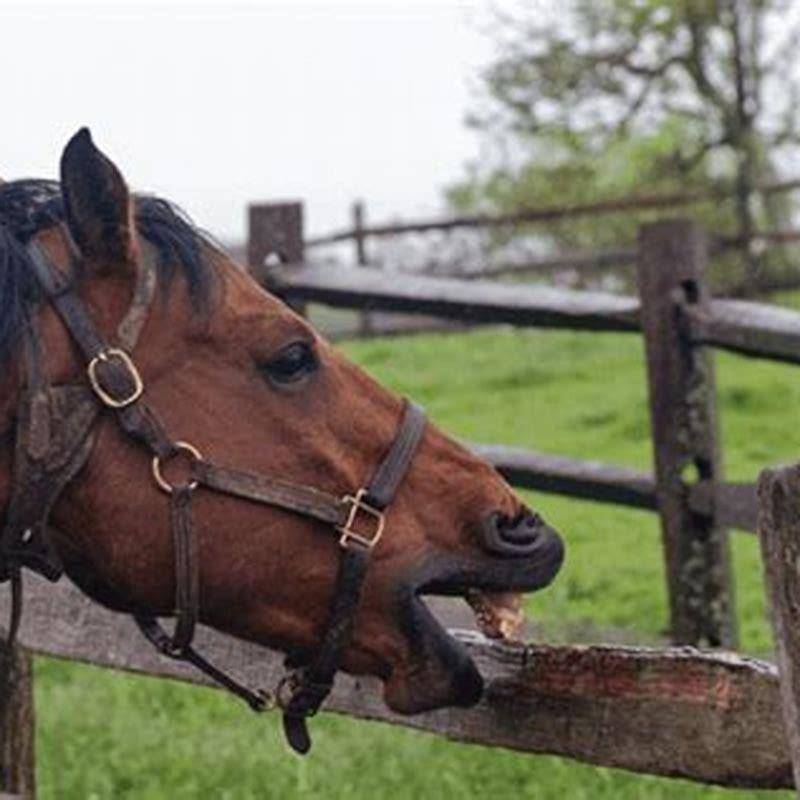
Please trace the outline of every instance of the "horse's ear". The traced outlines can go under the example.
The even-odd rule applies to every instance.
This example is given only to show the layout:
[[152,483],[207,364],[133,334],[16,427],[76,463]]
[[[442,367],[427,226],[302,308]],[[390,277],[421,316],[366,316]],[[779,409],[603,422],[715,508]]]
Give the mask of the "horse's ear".
[[65,209],[65,218],[74,241],[87,261],[106,268],[132,261],[134,246],[134,226],[132,200],[122,175],[114,164],[94,146],[89,129],[83,128],[70,139],[62,155],[60,168],[62,193]]

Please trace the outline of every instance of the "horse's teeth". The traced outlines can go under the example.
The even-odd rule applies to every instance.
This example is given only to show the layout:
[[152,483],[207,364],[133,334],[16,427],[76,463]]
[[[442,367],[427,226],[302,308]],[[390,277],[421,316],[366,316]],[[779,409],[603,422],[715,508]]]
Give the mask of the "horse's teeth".
[[487,593],[476,590],[469,590],[464,597],[473,610],[479,629],[489,638],[513,639],[518,637],[524,621],[524,614],[521,603],[521,597],[514,593]]

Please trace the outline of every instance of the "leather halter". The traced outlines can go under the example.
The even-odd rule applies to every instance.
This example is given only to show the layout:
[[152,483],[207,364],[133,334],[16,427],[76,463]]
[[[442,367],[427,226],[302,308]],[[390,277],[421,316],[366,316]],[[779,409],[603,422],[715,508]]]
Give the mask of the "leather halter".
[[[35,274],[47,301],[55,308],[86,361],[87,381],[84,385],[51,386],[44,370],[35,309],[29,309],[25,356],[28,377],[18,413],[13,489],[0,542],[0,580],[12,581],[12,615],[8,639],[16,636],[22,609],[21,568],[28,567],[52,581],[60,579],[64,569],[47,533],[48,517],[54,503],[91,455],[94,426],[102,412],[112,413],[125,432],[152,453],[152,476],[157,486],[169,495],[175,562],[175,593],[176,625],[171,636],[151,613],[134,613],[134,619],[145,636],[165,656],[189,662],[260,712],[279,704],[283,711],[284,727],[290,745],[301,754],[309,751],[310,743],[305,720],[316,713],[331,690],[340,659],[351,638],[355,614],[372,551],[381,539],[385,525],[384,514],[409,468],[426,426],[424,411],[407,401],[395,438],[369,481],[354,493],[339,497],[311,487],[225,467],[207,461],[193,445],[172,439],[145,400],[146,386],[131,356],[154,295],[156,278],[154,249],[145,244],[133,303],[118,329],[114,346],[99,333],[72,282],[53,269],[41,247],[33,241],[28,247]],[[246,501],[273,506],[317,519],[331,526],[342,549],[336,591],[322,638],[312,659],[283,677],[275,693],[250,690],[208,662],[191,645],[200,613],[199,559],[192,529],[191,499],[200,488],[236,496]],[[170,484],[163,475],[163,464],[182,453],[190,462],[189,478],[181,484]]]

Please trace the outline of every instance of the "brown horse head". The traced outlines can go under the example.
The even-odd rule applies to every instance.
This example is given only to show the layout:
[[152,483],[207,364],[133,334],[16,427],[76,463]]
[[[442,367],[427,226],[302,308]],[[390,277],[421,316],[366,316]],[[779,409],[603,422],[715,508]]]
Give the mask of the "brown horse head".
[[[313,487],[340,497],[361,486],[392,444],[404,402],[340,354],[301,317],[269,293],[162,200],[132,196],[116,167],[96,149],[87,131],[73,137],[62,156],[61,183],[11,182],[0,188],[0,345],[8,353],[0,391],[0,503],[8,503],[11,487],[13,430],[26,378],[18,333],[24,314],[35,308],[47,378],[53,384],[86,384],[86,364],[52,305],[36,301],[25,245],[35,240],[52,265],[68,276],[71,247],[79,249],[81,270],[70,277],[98,329],[111,341],[132,301],[145,250],[158,253],[158,288],[132,356],[144,381],[144,397],[173,439],[191,442],[208,461]],[[385,533],[373,552],[343,669],[384,679],[386,704],[403,713],[477,702],[482,686],[480,675],[463,649],[445,633],[419,597],[425,594],[481,596],[498,611],[500,593],[533,591],[549,584],[563,562],[560,537],[522,503],[491,466],[429,424],[387,515]],[[201,621],[222,631],[287,652],[300,664],[317,645],[332,602],[341,550],[328,525],[293,512],[249,502],[201,488],[193,496],[194,535],[199,554]],[[56,547],[70,577],[89,594],[116,610],[170,614],[174,608],[174,557],[167,498],[150,479],[150,453],[122,432],[113,415],[103,410],[96,421],[89,458],[57,500],[51,515]]]

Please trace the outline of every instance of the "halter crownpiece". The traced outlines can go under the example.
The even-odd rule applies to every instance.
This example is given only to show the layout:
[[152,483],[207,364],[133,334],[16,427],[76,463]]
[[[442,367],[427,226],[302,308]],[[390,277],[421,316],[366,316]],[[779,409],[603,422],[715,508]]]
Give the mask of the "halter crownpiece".
[[[290,747],[303,754],[311,748],[305,719],[315,714],[329,694],[343,654],[349,643],[370,558],[386,527],[385,514],[410,466],[424,433],[427,418],[419,407],[406,401],[394,440],[369,481],[355,492],[338,497],[312,487],[224,467],[207,461],[192,443],[173,440],[145,401],[146,384],[131,355],[140,335],[155,289],[154,251],[145,246],[132,305],[116,332],[118,342],[112,345],[98,331],[73,284],[54,270],[40,246],[33,241],[28,247],[36,278],[47,301],[53,305],[86,360],[86,385],[52,387],[44,370],[35,309],[29,309],[26,337],[26,385],[18,415],[13,488],[4,529],[0,538],[0,580],[12,581],[12,611],[8,637],[12,642],[19,627],[22,605],[21,568],[28,567],[52,581],[59,579],[64,569],[47,533],[48,516],[56,500],[89,458],[93,441],[93,429],[101,413],[113,413],[125,433],[151,451],[153,485],[169,495],[170,519],[174,548],[176,625],[170,636],[153,614],[138,613],[133,616],[142,633],[164,655],[190,663],[260,712],[277,705],[283,709],[284,728]],[[274,694],[248,689],[214,666],[191,646],[200,613],[199,558],[192,523],[192,496],[201,488],[305,515],[330,525],[342,549],[335,594],[322,639],[310,661],[297,667],[282,680]],[[172,484],[164,477],[163,465],[177,455],[189,459],[189,476],[184,483]]]

